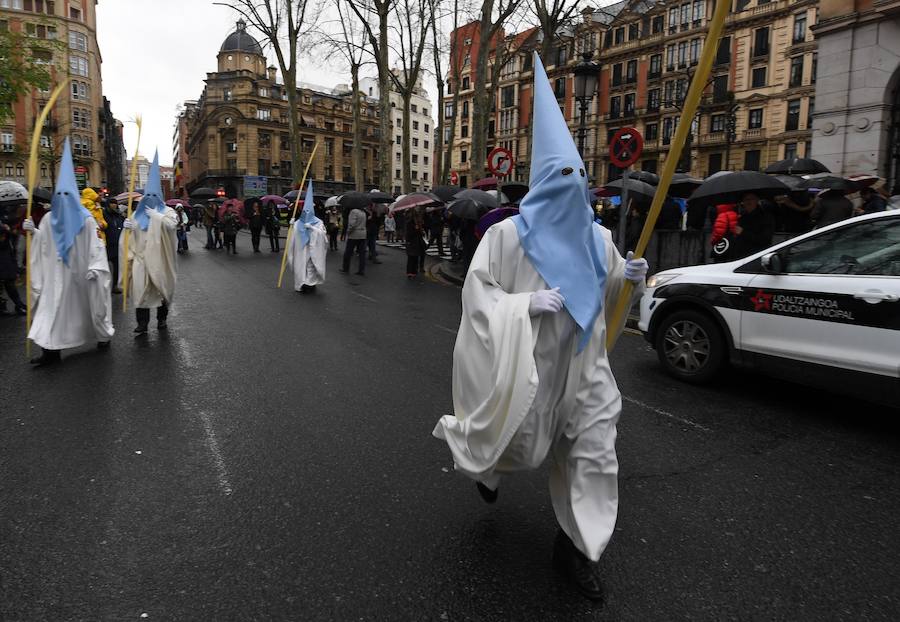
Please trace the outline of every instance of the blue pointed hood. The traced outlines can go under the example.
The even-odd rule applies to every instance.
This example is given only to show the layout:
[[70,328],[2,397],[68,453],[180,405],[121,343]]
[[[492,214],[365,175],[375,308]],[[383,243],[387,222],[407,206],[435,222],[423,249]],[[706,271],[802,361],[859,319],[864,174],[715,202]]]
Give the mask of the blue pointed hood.
[[65,265],[69,265],[69,253],[75,239],[84,227],[87,217],[92,216],[81,203],[80,196],[74,172],[74,168],[69,139],[66,137],[57,178],[57,183],[51,201],[50,223],[58,255]]
[[530,189],[520,203],[520,213],[513,218],[526,256],[551,289],[558,287],[565,300],[565,308],[580,328],[579,353],[590,339],[594,323],[602,308],[606,274],[604,240],[599,229],[593,222],[594,215],[590,203],[587,171],[572,138],[539,56],[535,52],[532,154],[530,173]]
[[149,173],[143,196],[133,214],[133,218],[138,224],[141,230],[145,231],[148,229],[150,218],[147,209],[154,209],[162,213],[165,209],[165,202],[161,186],[160,172],[159,171],[158,150],[155,154]]
[[315,215],[314,205],[313,186],[311,179],[307,187],[307,191],[304,200],[304,205],[299,220],[299,225],[298,229],[302,246],[308,245],[311,237],[305,226],[307,224],[314,225],[322,221]]

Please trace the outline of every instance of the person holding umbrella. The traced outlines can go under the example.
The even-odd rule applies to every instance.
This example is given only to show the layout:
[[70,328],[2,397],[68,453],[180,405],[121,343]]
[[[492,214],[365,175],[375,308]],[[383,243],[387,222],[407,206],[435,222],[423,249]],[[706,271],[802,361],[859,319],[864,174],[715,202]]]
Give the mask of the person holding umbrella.
[[416,277],[419,272],[424,272],[424,265],[426,253],[425,228],[423,214],[424,208],[414,208],[414,212],[405,214],[406,219],[405,236],[405,247],[407,259],[406,277],[411,280]]
[[739,217],[737,225],[733,227],[733,249],[729,255],[729,260],[741,259],[771,246],[775,230],[775,218],[769,206],[762,204],[758,195],[748,191],[741,198],[739,205]]
[[535,469],[550,458],[550,496],[559,527],[553,549],[554,566],[587,597],[599,601],[604,594],[597,562],[614,534],[618,503],[616,441],[616,425],[621,409],[621,397],[610,368],[606,349],[607,331],[620,331],[623,326],[607,326],[604,310],[613,306],[627,278],[636,285],[632,302],[642,296],[647,266],[645,259],[625,260],[618,252],[609,233],[594,222],[588,196],[588,176],[539,58],[535,53],[533,131],[530,191],[521,201],[519,214],[495,224],[486,232],[474,255],[462,293],[463,312],[453,355],[453,413],[440,418],[432,434],[448,444],[457,471],[474,480],[481,498],[488,503],[495,503],[502,480],[515,472]]
[[811,213],[811,219],[814,224],[814,229],[818,229],[826,226],[849,218],[853,216],[853,205],[851,201],[846,198],[844,190],[838,189],[825,189],[816,196],[813,209]]

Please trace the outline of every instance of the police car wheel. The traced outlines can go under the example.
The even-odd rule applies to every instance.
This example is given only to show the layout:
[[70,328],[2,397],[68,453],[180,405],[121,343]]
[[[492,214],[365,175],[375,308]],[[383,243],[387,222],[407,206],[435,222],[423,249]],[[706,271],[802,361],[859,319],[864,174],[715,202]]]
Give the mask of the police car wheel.
[[656,347],[659,360],[669,374],[683,381],[694,383],[703,383],[712,379],[724,363],[726,346],[721,332],[712,319],[698,311],[685,310],[674,313],[663,320],[657,332]]

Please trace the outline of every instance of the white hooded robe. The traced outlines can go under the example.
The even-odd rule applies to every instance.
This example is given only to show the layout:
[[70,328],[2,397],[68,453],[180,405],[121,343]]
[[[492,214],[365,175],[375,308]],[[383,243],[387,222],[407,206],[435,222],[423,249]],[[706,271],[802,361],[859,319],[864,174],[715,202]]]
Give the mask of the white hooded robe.
[[[149,227],[144,231],[139,228],[127,232],[129,239],[128,243],[129,277],[130,282],[129,299],[136,308],[154,308],[166,303],[171,303],[174,296],[177,277],[177,239],[176,232],[178,217],[174,209],[167,206],[163,212],[152,209],[146,209],[150,219]],[[124,239],[119,243],[120,255],[120,265],[123,265],[125,248]],[[120,273],[124,279],[124,269]]]
[[[40,228],[33,233],[30,261],[32,294],[36,308],[28,338],[45,350],[59,350],[78,347],[90,342],[108,342],[114,334],[111,316],[111,279],[104,242],[97,235],[98,226],[93,217],[86,213],[84,225],[69,249],[68,266],[59,257],[49,215],[42,220]],[[96,278],[89,279],[89,273]]]
[[[607,229],[601,229],[605,242],[607,276],[603,309],[594,323],[591,339],[579,354],[577,325],[567,311],[529,316],[531,293],[549,288],[523,251],[515,224],[510,218],[488,229],[473,258],[462,294],[463,312],[454,352],[452,381],[454,414],[442,417],[432,434],[448,443],[457,470],[493,489],[505,473],[538,468],[549,453],[553,456],[550,484],[551,496],[558,523],[579,549],[592,560],[598,560],[613,533],[617,512],[617,461],[615,451],[616,425],[622,401],[606,355],[606,313],[615,303],[624,283],[625,262],[616,248]],[[636,287],[632,303],[642,295],[643,285]]]
[[[287,258],[293,270],[295,291],[300,291],[302,286],[314,286],[325,283],[327,246],[327,235],[324,225],[320,221],[307,227],[310,237],[308,245],[304,245],[298,231],[291,231],[291,248]],[[293,225],[294,229],[299,226],[307,226],[298,220]]]

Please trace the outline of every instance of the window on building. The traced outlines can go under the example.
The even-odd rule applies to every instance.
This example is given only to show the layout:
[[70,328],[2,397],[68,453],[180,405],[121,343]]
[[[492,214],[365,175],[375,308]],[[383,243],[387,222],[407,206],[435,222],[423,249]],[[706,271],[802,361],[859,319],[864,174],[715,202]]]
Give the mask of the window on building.
[[413,147],[418,147],[419,145],[419,140],[418,138],[414,138],[413,137],[412,142]]
[[621,44],[625,42],[625,27],[620,27],[615,29],[614,34],[614,43],[617,45]]
[[69,31],[69,49],[76,50],[82,52],[87,52],[87,38],[84,34],[74,31]]
[[798,130],[799,126],[801,100],[798,99],[787,101],[787,108],[786,125],[785,130],[788,131]]
[[411,176],[412,180],[417,180],[418,178],[418,171],[414,170],[411,171]]
[[451,136],[451,129],[447,126],[444,130],[443,143],[445,144],[449,144]]
[[656,77],[661,74],[662,66],[662,54],[655,54],[650,57],[648,77]]
[[666,65],[668,70],[673,70],[675,67],[675,60],[676,46],[673,44],[669,44],[666,49]]
[[233,97],[232,89],[228,88],[224,88],[226,89],[223,89],[223,100],[226,101],[230,101],[234,98]]
[[715,62],[716,65],[723,65],[731,62],[731,36],[723,37],[719,40]]
[[445,118],[452,118],[454,115],[454,109],[453,102],[446,102],[444,106],[444,114]]
[[626,71],[626,83],[633,83],[637,81],[637,60],[635,59],[627,62]]
[[429,165],[429,157],[427,156],[423,156],[423,163],[425,166]]
[[74,128],[81,129],[90,129],[91,123],[91,115],[89,111],[77,108],[72,108],[72,124]]
[[806,123],[806,129],[812,129],[814,111],[815,101],[815,97],[810,97],[808,101],[808,109]]
[[90,76],[89,75],[88,59],[78,56],[70,55],[69,60],[70,74],[86,77]]
[[92,155],[91,142],[91,137],[74,134],[72,136],[72,142],[73,154],[76,156],[88,157]]
[[688,41],[682,41],[677,44],[678,56],[678,61],[679,67],[687,67],[688,51]]
[[658,140],[659,129],[657,123],[645,124],[645,137],[646,141],[654,141]]
[[462,118],[467,119],[469,118],[469,100],[467,100],[463,102],[462,109]]
[[711,153],[708,157],[708,175],[718,172],[722,170],[722,153]]
[[764,64],[764,66],[754,67],[752,70],[751,87],[756,88],[765,87],[766,85],[767,68]]
[[726,118],[724,114],[717,114],[715,115],[711,115],[710,120],[710,132],[714,133],[725,132]]
[[411,104],[410,107],[411,112],[413,113],[417,113],[418,111],[418,106],[415,104]]
[[0,135],[0,146],[2,146],[2,150],[8,152],[14,150],[14,136],[12,132],[3,131]]
[[501,108],[507,108],[511,107],[515,105],[515,86],[506,86],[501,88]]
[[624,106],[623,111],[625,115],[633,115],[635,112],[635,105],[636,97],[635,93],[629,93],[624,96]]
[[648,91],[648,95],[647,106],[648,112],[654,112],[659,110],[660,106],[660,89],[652,89]]
[[757,108],[749,110],[748,121],[748,129],[758,129],[762,127],[763,121],[763,108]]
[[617,64],[613,65],[612,72],[612,86],[616,86],[621,85],[622,81],[623,73],[623,66],[621,62]]
[[640,33],[640,26],[638,22],[635,22],[628,25],[628,37],[629,41],[634,41],[639,39]]
[[691,40],[690,45],[690,64],[693,65],[698,64],[701,46],[701,39],[696,38]]
[[688,4],[682,4],[680,8],[680,22],[683,30],[687,29],[690,24],[691,18],[691,4],[687,3]]
[[460,162],[463,163],[467,162],[467,155],[468,155],[466,150],[461,150],[460,153]]
[[414,131],[418,131],[419,129],[419,122],[417,121],[413,121],[412,124],[412,128]]
[[430,131],[430,128],[428,124],[425,124],[424,127],[424,132],[427,133]]
[[670,34],[677,32],[678,23],[679,11],[678,7],[673,7],[669,9],[668,16],[668,30]]
[[467,125],[462,125],[461,128],[461,138],[468,138],[469,134],[469,126]]
[[[422,173],[422,180],[426,182],[428,181],[428,173],[427,171]],[[427,162],[426,163],[427,165]]]
[[792,159],[797,157],[797,142],[787,143],[784,146],[784,159]]
[[661,15],[653,17],[651,24],[651,33],[654,34],[661,33],[664,29],[664,17]]
[[258,92],[259,96],[261,97],[268,98],[269,96],[269,89],[266,87],[259,87]]
[[269,121],[271,120],[271,110],[267,108],[258,108],[256,117],[258,120]]
[[664,84],[664,100],[663,102],[666,107],[672,107],[674,103],[674,81],[669,81]]
[[259,132],[257,137],[258,139],[258,146],[264,148],[271,148],[271,140],[272,136],[271,133],[265,132]]
[[416,154],[412,154],[411,157],[411,162],[414,164],[418,164],[418,155]]
[[610,98],[609,118],[616,119],[621,116],[621,105],[622,103],[620,95]]
[[395,178],[400,178],[401,176],[401,170],[399,169],[395,169]]
[[761,159],[761,152],[758,150],[749,150],[745,152],[744,165],[744,170],[759,171]]
[[803,69],[803,64],[804,56],[799,56],[791,57],[790,61],[789,82],[789,88],[798,87],[802,85]]
[[72,100],[87,101],[90,99],[90,88],[88,84],[80,81],[72,81],[71,86]]
[[237,153],[237,144],[233,139],[229,141],[225,141],[226,153]]
[[78,21],[82,21],[82,15],[81,10],[70,6],[69,15],[70,19]]
[[[285,133],[281,133],[279,139],[281,151],[290,151],[290,138],[289,134]],[[327,147],[327,141],[326,144]]]
[[[5,8],[23,10],[23,4],[22,0],[0,0],[0,8]],[[10,173],[11,176],[11,170]]]
[[395,160],[398,162],[400,162],[402,157],[400,152],[396,152],[395,155]]
[[811,84],[816,84],[817,64],[817,52],[812,53],[811,72]]
[[566,92],[566,77],[560,77],[555,80],[554,87],[554,92],[557,99],[564,99]]
[[395,138],[395,144],[398,145],[402,145],[402,138],[400,135],[396,135]]
[[666,145],[670,144],[675,131],[677,127],[677,118],[670,117],[663,120],[663,124],[662,143]]
[[727,73],[722,75],[717,75],[713,80],[713,99],[714,103],[719,103],[727,101],[728,97],[728,77]]
[[423,145],[426,150],[430,148],[429,145],[429,141],[427,140],[425,140]]
[[694,0],[693,5],[693,13],[692,18],[695,26],[699,26],[701,21],[704,17],[705,11],[705,4],[704,0]]
[[804,42],[806,37],[807,16],[805,12],[794,16],[793,33],[793,43],[796,44]]
[[465,76],[462,80],[462,90],[468,90],[470,87],[470,80],[469,76]]
[[754,31],[754,44],[752,52],[753,57],[767,56],[769,53],[769,27],[763,27]]

